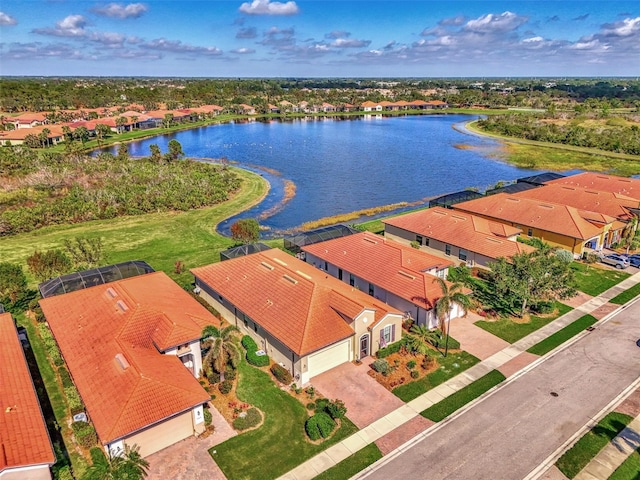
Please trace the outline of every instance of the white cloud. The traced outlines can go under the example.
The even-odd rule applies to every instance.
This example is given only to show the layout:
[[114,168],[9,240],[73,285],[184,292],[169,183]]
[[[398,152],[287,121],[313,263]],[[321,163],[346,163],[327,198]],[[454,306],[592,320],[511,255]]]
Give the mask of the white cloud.
[[176,41],[168,40],[164,38],[159,38],[151,41],[140,44],[139,47],[145,49],[169,52],[178,53],[182,53],[209,56],[220,56],[224,52],[216,47],[204,47],[189,45],[178,40]]
[[87,32],[84,27],[87,26],[87,20],[81,15],[69,15],[62,20],[56,23],[56,27],[52,28],[34,29],[34,32],[39,34],[66,37],[83,37],[87,35]]
[[242,55],[255,53],[255,51],[254,49],[246,48],[239,48],[237,49],[231,50],[231,53],[239,54]]
[[331,47],[338,48],[360,48],[370,46],[368,45],[372,42],[368,40],[360,40],[345,38],[338,38],[329,44]]
[[640,16],[635,18],[627,18],[622,21],[611,24],[604,24],[602,34],[607,35],[625,37],[638,34],[640,33]]
[[537,36],[529,38],[528,38],[521,40],[525,43],[541,42],[544,40],[543,37]]
[[0,25],[5,26],[17,25],[17,20],[13,17],[5,13],[0,11]]
[[466,31],[481,33],[506,32],[514,30],[527,21],[527,17],[517,15],[511,12],[507,11],[499,15],[493,14],[487,14],[475,19],[468,21],[464,27]]
[[250,15],[293,15],[298,13],[299,9],[297,5],[294,1],[289,1],[285,3],[277,2],[270,2],[270,0],[254,0],[250,3],[246,2],[241,5],[239,9],[240,12]]
[[109,17],[122,19],[131,18],[138,18],[146,12],[148,11],[148,7],[141,3],[134,3],[125,5],[118,3],[110,3],[102,7],[95,7],[92,11],[97,14]]

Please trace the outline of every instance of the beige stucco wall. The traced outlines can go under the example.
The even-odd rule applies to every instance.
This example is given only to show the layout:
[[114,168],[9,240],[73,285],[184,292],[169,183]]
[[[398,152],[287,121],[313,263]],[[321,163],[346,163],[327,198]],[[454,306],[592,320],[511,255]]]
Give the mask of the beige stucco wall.
[[51,480],[52,477],[50,469],[48,465],[37,465],[37,466],[14,468],[9,468],[1,472],[0,473],[0,480]]

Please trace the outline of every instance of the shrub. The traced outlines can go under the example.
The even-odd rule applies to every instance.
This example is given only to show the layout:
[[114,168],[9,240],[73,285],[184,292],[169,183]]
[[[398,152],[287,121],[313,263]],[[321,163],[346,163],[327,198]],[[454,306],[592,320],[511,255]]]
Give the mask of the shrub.
[[313,402],[309,402],[308,404],[307,402],[306,408],[310,410],[315,410],[316,406],[317,405]]
[[313,386],[310,386],[306,388],[305,392],[309,395],[311,399],[313,399],[315,395],[315,390]]
[[420,243],[414,240],[415,241],[411,241],[410,244],[411,247],[416,249],[420,249]]
[[412,370],[410,374],[412,379],[417,379],[419,376],[419,372],[416,370]]
[[377,351],[376,356],[380,359],[382,359],[394,353],[397,353],[401,349],[404,344],[404,342],[400,341],[401,342],[396,342],[386,347],[382,348]]
[[334,421],[327,413],[322,412],[314,415],[308,419],[305,424],[305,430],[311,440],[318,440],[321,438],[327,438],[332,432],[336,425]]
[[241,342],[242,346],[248,351],[255,351],[258,349],[257,345],[255,341],[251,336],[247,335],[246,335],[242,337]]
[[413,370],[416,366],[416,361],[414,360],[409,360],[406,365],[409,370]]
[[255,350],[248,350],[246,356],[247,362],[252,365],[258,367],[264,367],[269,365],[270,361],[268,355],[257,355]]
[[555,303],[553,302],[540,302],[533,305],[531,306],[531,310],[532,310],[537,313],[542,314],[549,314],[553,312],[555,308]]
[[74,386],[73,382],[68,371],[65,367],[62,366],[58,368],[58,373],[60,377],[63,388],[72,387]]
[[57,470],[57,471],[55,475],[56,480],[74,480],[74,479],[71,473],[70,467],[67,465]]
[[590,264],[596,263],[597,262],[599,258],[597,254],[589,252],[584,255],[584,259],[585,263]]
[[245,416],[236,418],[233,422],[233,427],[237,430],[245,430],[256,426],[261,422],[262,417],[258,409],[254,407],[247,409]]
[[315,413],[319,413],[325,411],[327,407],[330,402],[329,399],[323,398],[318,398],[320,399],[316,400],[315,407]]
[[211,425],[213,420],[212,415],[209,409],[205,406],[203,409],[204,417],[204,422],[207,427]]
[[235,380],[237,376],[237,372],[234,370],[227,370],[229,371],[225,371],[225,380],[229,380],[231,381]]
[[97,444],[97,435],[92,425],[86,422],[79,421],[71,423],[72,430],[76,439],[79,444],[85,448],[89,448]]
[[218,385],[218,387],[219,391],[223,394],[227,394],[232,390],[233,384],[230,380],[226,380],[222,382]]
[[74,386],[64,387],[64,392],[70,409],[71,415],[75,415],[84,411],[84,406],[77,390]]
[[328,404],[326,408],[327,412],[328,412],[332,419],[342,419],[346,415],[347,409],[342,400],[336,399]]
[[211,394],[210,396],[211,400],[215,400],[216,396],[215,394]]
[[281,383],[286,385],[290,384],[293,380],[291,373],[285,368],[278,364],[273,364],[270,369],[275,378]]
[[216,372],[211,372],[207,377],[209,381],[210,384],[216,384],[220,382],[220,374]]
[[372,362],[371,366],[376,372],[380,373],[385,376],[389,373],[390,368],[389,364],[386,360],[382,359],[379,359]]
[[569,263],[573,262],[574,258],[573,257],[573,253],[561,248],[560,248],[555,251],[555,255],[564,262]]

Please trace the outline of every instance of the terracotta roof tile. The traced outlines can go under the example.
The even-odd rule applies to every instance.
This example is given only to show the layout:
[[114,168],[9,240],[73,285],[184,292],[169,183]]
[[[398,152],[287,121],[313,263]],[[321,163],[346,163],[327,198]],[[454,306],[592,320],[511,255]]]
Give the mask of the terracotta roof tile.
[[33,465],[52,464],[56,461],[32,380],[11,314],[3,312],[0,316],[0,474],[6,469]]
[[640,179],[629,178],[603,174],[599,173],[587,172],[569,176],[550,181],[548,184],[554,184],[573,185],[592,190],[621,194],[625,196],[640,200]]
[[162,355],[160,351],[198,339],[205,324],[220,324],[211,314],[162,272],[155,272],[40,300],[41,306],[101,441],[107,443],[204,402],[208,399],[208,395],[176,355]]
[[415,304],[427,309],[432,308],[433,303],[440,295],[440,289],[434,281],[435,276],[425,271],[435,271],[444,269],[454,265],[452,262],[383,238],[369,232],[360,233],[305,246],[303,250],[365,280]]
[[452,245],[480,254],[489,258],[510,257],[517,253],[533,251],[533,247],[507,239],[520,233],[520,229],[488,220],[484,218],[463,212],[437,207],[419,211],[383,220],[383,223]]
[[340,313],[350,318],[366,309],[376,310],[376,320],[389,313],[401,314],[382,302],[277,249],[261,252],[190,270],[194,275],[233,304],[295,353],[302,356],[353,335],[354,331]]
[[598,222],[612,223],[614,218],[585,212],[573,207],[545,201],[525,198],[501,193],[453,205],[456,211],[464,211],[472,214],[481,215],[516,224],[531,227],[577,239],[588,240],[602,233],[602,226],[595,225],[587,219],[599,218]]

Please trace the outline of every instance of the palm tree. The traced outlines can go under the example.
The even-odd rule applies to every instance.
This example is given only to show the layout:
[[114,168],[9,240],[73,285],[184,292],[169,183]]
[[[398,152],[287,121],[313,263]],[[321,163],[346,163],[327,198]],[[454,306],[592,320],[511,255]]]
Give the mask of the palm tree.
[[237,331],[236,327],[232,325],[219,329],[214,326],[210,325],[203,328],[201,345],[204,349],[209,348],[203,359],[203,370],[207,376],[214,370],[220,373],[221,379],[224,382],[224,374],[227,364],[231,364],[235,368],[241,357],[240,351],[237,346],[232,336],[233,332]]
[[111,454],[107,457],[100,448],[95,448],[91,449],[91,456],[93,464],[89,467],[81,478],[83,480],[140,480],[147,477],[149,464],[139,453],[139,449],[136,445],[130,446],[125,444],[124,451],[118,455]]
[[[435,330],[431,330],[425,325],[421,325],[413,324],[410,330],[413,335],[409,335],[419,340],[425,347],[424,352],[422,348],[415,350],[419,353],[426,353],[426,347],[425,343],[430,343],[431,345],[438,346],[441,335]],[[412,341],[412,346],[416,346],[416,343]]]
[[443,295],[435,301],[435,312],[437,317],[440,322],[440,328],[442,332],[446,334],[445,352],[444,355],[446,357],[448,352],[449,330],[450,317],[452,308],[456,305],[462,308],[465,317],[471,304],[471,300],[470,296],[462,291],[463,286],[460,282],[450,283],[441,278],[436,277],[433,281],[438,283]]

